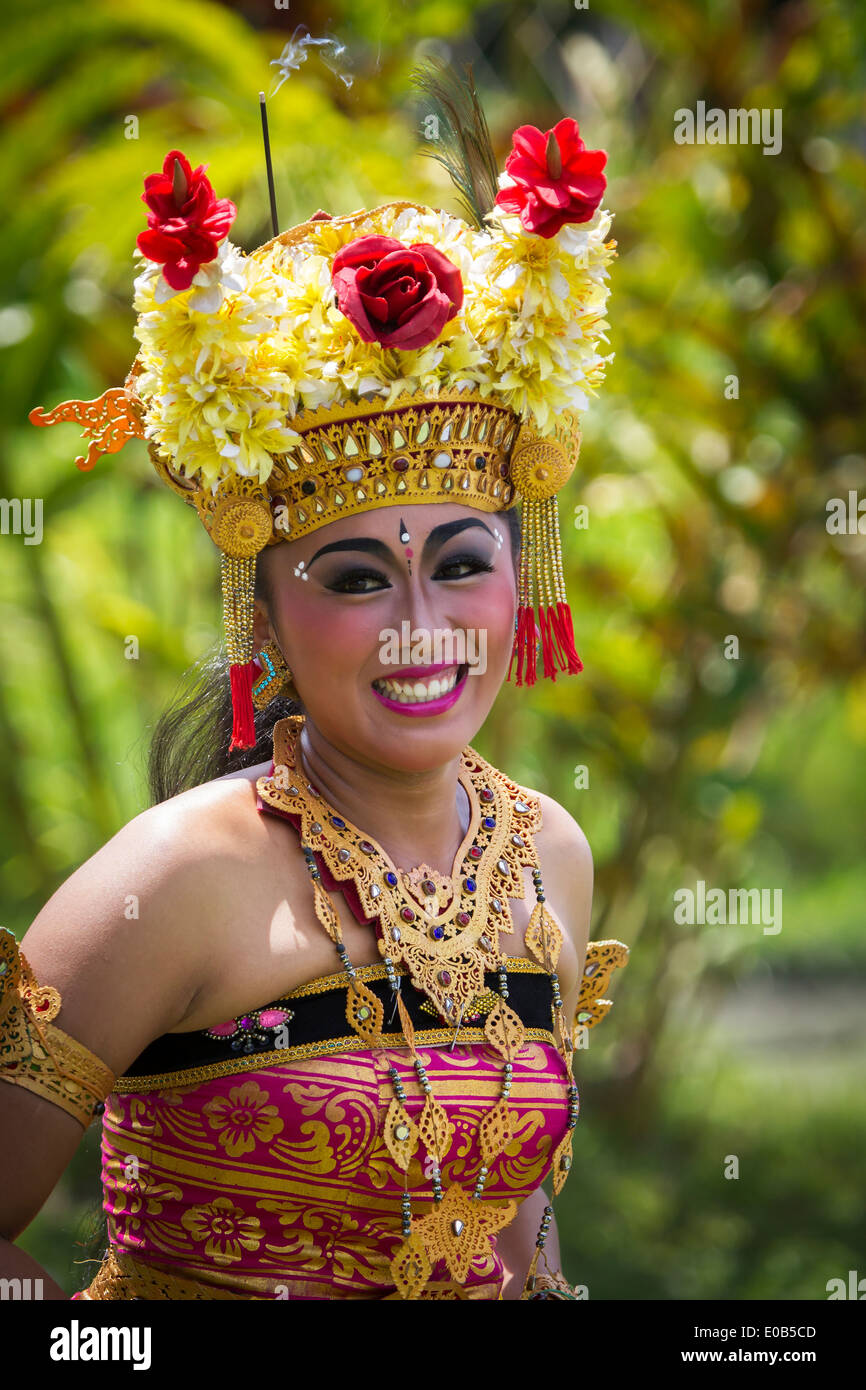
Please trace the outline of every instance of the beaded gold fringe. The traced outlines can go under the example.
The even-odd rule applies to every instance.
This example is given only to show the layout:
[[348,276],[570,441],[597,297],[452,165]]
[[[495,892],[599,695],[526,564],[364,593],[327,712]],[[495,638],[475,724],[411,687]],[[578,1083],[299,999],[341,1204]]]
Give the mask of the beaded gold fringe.
[[252,689],[253,682],[262,674],[253,657],[254,634],[253,629],[255,556],[241,557],[230,556],[221,550],[221,574],[224,628],[229,659],[233,717],[232,737],[229,751],[238,748],[248,748],[256,745]]
[[[567,600],[563,573],[557,496],[552,496],[541,500],[524,497],[522,511],[523,534],[519,564],[517,627],[512,657],[517,659],[517,685],[536,683],[537,629],[541,636],[543,675],[555,680],[558,669],[571,675],[584,669],[575,647],[572,616]],[[535,608],[536,590],[538,595],[537,617]]]

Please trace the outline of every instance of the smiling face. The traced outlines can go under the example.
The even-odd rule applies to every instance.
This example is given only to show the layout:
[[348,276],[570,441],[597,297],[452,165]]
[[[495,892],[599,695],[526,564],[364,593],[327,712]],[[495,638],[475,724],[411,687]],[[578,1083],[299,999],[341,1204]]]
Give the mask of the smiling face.
[[453,503],[403,504],[341,518],[301,539],[270,547],[260,559],[268,600],[255,600],[256,647],[272,637],[283,652],[309,720],[331,744],[368,763],[412,772],[438,767],[456,756],[481,728],[507,672],[513,643],[516,608],[516,577],[510,525],[504,517]]

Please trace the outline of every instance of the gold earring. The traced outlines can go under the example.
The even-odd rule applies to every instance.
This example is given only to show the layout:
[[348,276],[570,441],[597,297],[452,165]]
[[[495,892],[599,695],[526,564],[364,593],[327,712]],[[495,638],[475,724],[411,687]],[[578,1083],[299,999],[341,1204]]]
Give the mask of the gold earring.
[[292,673],[287,666],[280,650],[275,641],[269,639],[256,655],[263,669],[263,674],[252,687],[252,699],[256,709],[262,710],[278,695],[284,695],[288,698],[297,700],[297,692],[294,686]]

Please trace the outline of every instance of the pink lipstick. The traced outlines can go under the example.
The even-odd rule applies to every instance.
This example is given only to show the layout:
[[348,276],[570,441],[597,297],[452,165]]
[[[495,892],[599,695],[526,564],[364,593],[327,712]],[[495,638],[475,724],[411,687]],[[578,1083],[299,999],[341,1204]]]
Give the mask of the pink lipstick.
[[[452,707],[460,697],[469,674],[469,665],[460,665],[457,672],[462,672],[453,688],[444,695],[431,700],[415,703],[403,703],[389,697],[372,686],[373,692],[382,705],[398,713],[412,717],[420,717],[436,715],[446,711]],[[453,667],[454,663],[442,663],[429,667],[407,668],[394,674],[388,678],[401,679],[421,678]]]

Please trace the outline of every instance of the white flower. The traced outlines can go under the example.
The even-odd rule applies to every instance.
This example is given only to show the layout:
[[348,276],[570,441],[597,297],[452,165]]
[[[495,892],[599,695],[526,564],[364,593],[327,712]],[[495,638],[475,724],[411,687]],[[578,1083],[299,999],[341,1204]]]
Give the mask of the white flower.
[[[385,208],[337,228],[325,221],[311,226],[301,243],[247,256],[226,240],[213,261],[199,269],[188,292],[171,292],[157,265],[145,263],[135,280],[136,334],[142,346],[138,389],[146,405],[145,433],[158,441],[160,455],[213,490],[229,475],[268,478],[275,457],[301,438],[287,423],[297,414],[360,400],[382,399],[389,406],[403,393],[471,390],[506,403],[548,433],[564,408],[584,409],[611,358],[599,357],[598,344],[604,339],[607,267],[614,252],[603,244],[612,218],[598,209],[591,223],[563,227],[555,240],[528,235],[517,217],[494,208],[481,230],[435,208]],[[367,234],[391,236],[405,245],[431,243],[459,269],[464,289],[463,305],[439,337],[422,348],[388,353],[376,342],[365,344],[336,305],[331,269],[336,248]],[[503,174],[500,187],[515,182]]]
[[171,287],[161,274],[154,290],[154,299],[157,304],[163,304],[174,298],[178,291]]

